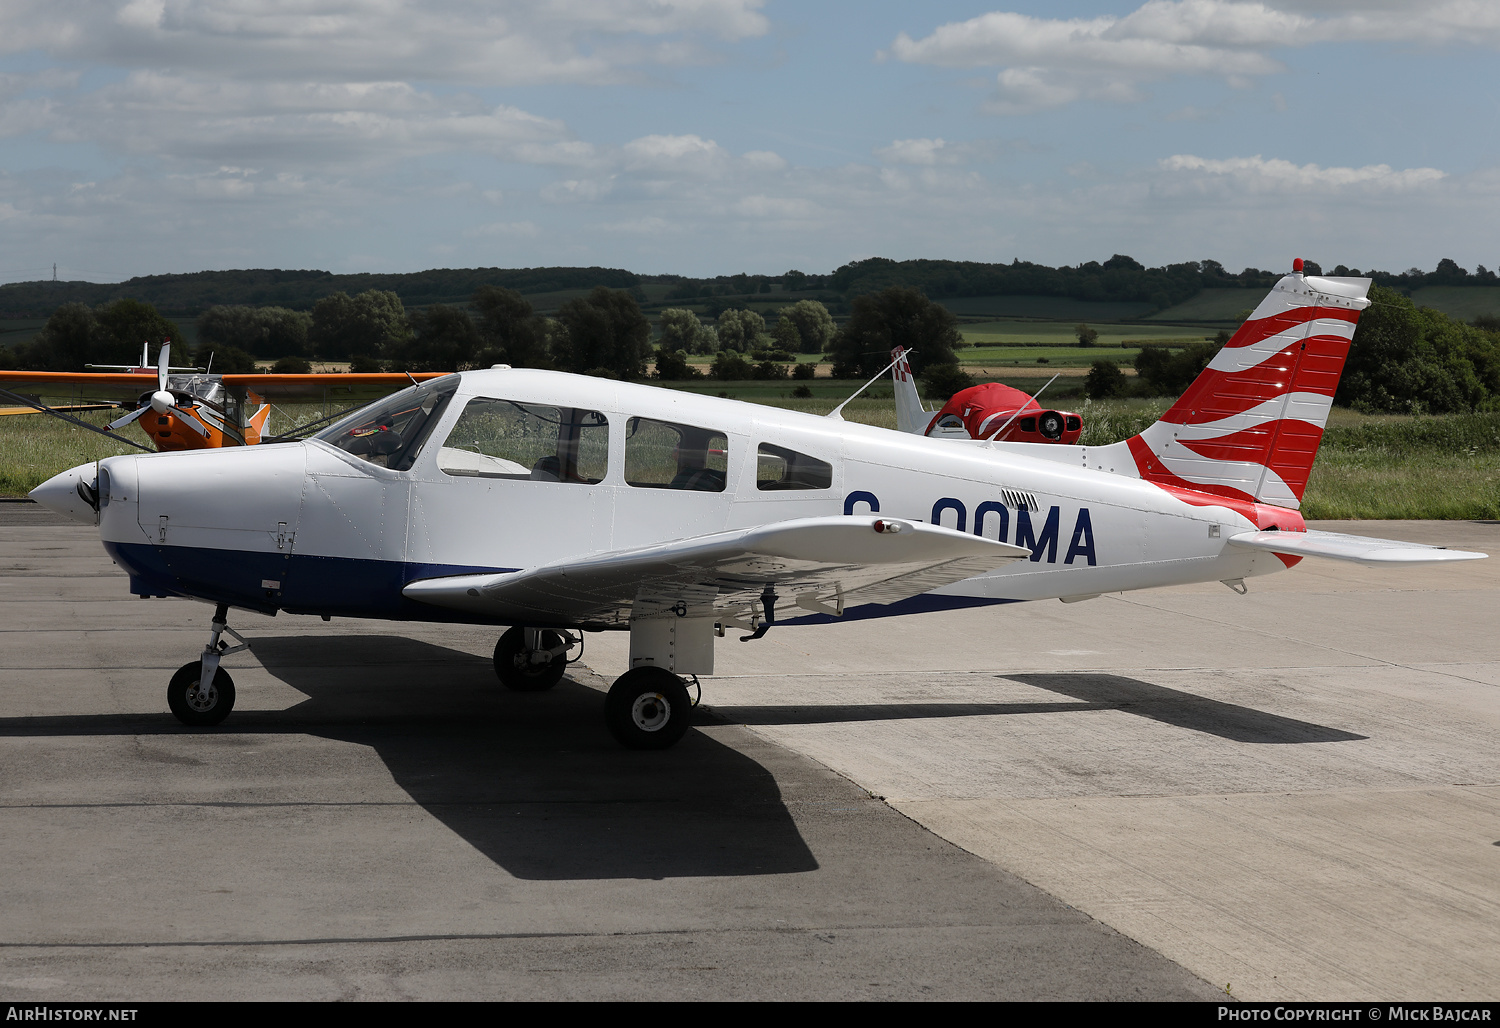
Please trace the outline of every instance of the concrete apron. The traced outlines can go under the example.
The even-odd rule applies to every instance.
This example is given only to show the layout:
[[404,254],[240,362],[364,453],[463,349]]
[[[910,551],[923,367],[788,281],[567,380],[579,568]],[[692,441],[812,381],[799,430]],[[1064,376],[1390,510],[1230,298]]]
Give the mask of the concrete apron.
[[[1311,559],[1286,573],[1255,581],[1244,598],[1217,584],[1113,596],[1074,606],[1048,602],[771,633],[759,643],[719,645],[717,676],[704,684],[713,711],[834,769],[939,835],[1003,867],[1245,999],[1500,999],[1500,525],[1480,523],[1321,523],[1312,527],[1486,551],[1495,558],[1456,566],[1386,571]],[[624,668],[624,639],[594,636],[589,662],[608,678]]]

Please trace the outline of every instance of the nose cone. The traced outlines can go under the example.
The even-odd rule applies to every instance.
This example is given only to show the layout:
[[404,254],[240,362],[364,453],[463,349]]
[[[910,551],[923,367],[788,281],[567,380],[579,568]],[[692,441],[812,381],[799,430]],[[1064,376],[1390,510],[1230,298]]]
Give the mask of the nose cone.
[[97,473],[95,464],[89,463],[72,468],[57,475],[32,490],[29,495],[31,499],[52,511],[88,525],[96,525],[98,521],[96,481]]

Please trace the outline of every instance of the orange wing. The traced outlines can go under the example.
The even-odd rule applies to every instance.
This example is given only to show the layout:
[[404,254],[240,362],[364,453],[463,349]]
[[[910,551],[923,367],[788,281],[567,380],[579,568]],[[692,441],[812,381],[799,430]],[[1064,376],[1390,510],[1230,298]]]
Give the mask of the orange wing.
[[270,402],[290,403],[329,400],[364,400],[378,398],[412,385],[414,379],[419,382],[441,377],[446,373],[364,373],[268,374],[227,374],[221,377],[226,388],[244,389]]
[[0,388],[33,396],[56,397],[70,397],[82,399],[136,400],[143,392],[153,391],[157,383],[154,368],[149,374],[17,371],[0,371]]
[[[67,413],[74,413],[101,410],[116,410],[118,405],[114,403],[93,403],[89,404],[79,404],[49,405],[52,410]],[[0,416],[38,414],[45,413],[32,407],[0,407]]]

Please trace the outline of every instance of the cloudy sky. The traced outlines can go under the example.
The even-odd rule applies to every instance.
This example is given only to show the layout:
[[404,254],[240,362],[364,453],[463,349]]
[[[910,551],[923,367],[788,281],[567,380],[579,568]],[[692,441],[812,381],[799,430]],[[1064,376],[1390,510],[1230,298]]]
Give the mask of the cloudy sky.
[[135,275],[246,267],[321,268],[341,272],[484,266],[603,265],[682,274],[825,272],[863,256],[1075,263],[1125,252],[1149,264],[1213,257],[1231,267],[1285,267],[1294,255],[1364,268],[1500,265],[1500,1],[1486,0],[1068,0],[1000,2],[825,0],[7,0],[0,4],[0,282],[51,277],[114,281]]

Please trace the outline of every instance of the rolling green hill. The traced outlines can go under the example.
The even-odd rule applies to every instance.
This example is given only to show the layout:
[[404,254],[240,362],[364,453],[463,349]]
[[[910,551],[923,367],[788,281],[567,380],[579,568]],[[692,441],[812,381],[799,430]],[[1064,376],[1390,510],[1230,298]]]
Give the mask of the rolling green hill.
[[1454,318],[1469,321],[1480,315],[1500,315],[1500,286],[1433,286],[1414,290],[1410,298],[1419,306],[1433,307]]

